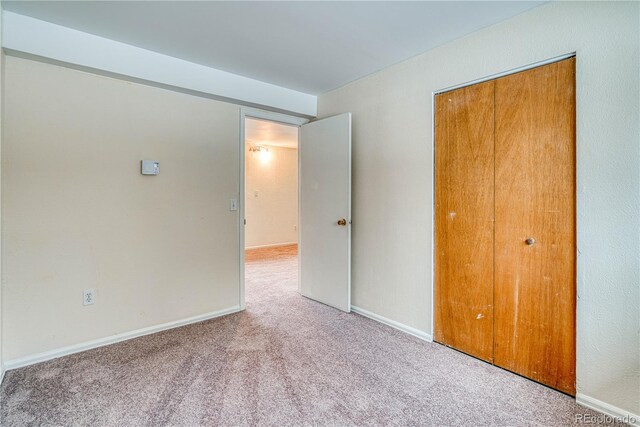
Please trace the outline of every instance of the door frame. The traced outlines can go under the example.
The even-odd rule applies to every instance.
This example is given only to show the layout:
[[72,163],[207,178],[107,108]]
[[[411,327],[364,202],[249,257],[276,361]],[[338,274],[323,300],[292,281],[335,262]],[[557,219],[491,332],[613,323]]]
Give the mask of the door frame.
[[[245,225],[245,153],[246,149],[245,144],[245,119],[250,118],[269,121],[286,125],[299,127],[309,122],[310,119],[254,108],[246,107],[241,107],[240,112],[239,153],[239,178],[238,201],[238,221],[239,243],[239,304],[240,310],[245,310],[246,306],[245,297]],[[299,169],[299,146],[298,149],[298,177],[300,172]],[[300,228],[298,225],[298,243],[299,241]],[[298,193],[299,191],[299,179],[298,181]],[[298,144],[300,143],[298,136]]]
[[[431,96],[431,103],[432,125],[431,127],[432,155],[433,162],[432,167],[432,186],[431,193],[433,198],[431,204],[432,210],[431,257],[431,337],[435,337],[435,231],[435,222],[436,218],[435,197],[436,186],[435,179],[436,174],[435,153],[435,123],[436,119],[435,104],[435,97],[440,94],[465,87],[488,81],[564,60],[578,56],[574,50],[573,52],[568,53],[536,62],[520,67],[479,78],[474,80],[432,91]],[[576,251],[579,243],[577,239],[578,221],[578,207],[576,202]],[[578,279],[578,275],[576,270],[576,312],[578,307],[577,301]],[[576,336],[577,334],[577,318],[576,320]],[[578,168],[576,157],[576,172]],[[576,147],[577,145],[577,134],[576,136]],[[578,187],[576,182],[576,192]],[[577,261],[575,267],[577,271]]]

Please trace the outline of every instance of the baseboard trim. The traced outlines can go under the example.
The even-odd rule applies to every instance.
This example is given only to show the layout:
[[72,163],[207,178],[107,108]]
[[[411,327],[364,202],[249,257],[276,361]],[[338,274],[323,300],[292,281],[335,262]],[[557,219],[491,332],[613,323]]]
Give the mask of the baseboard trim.
[[576,397],[576,401],[578,404],[614,418],[619,419],[632,426],[640,426],[640,415],[634,414],[630,412],[594,398],[577,392]]
[[284,246],[298,245],[298,242],[286,242],[284,243],[280,243],[264,245],[253,246],[249,247],[245,247],[245,250],[262,249],[279,247]]
[[32,355],[22,357],[5,362],[4,367],[5,372],[11,370],[39,363],[57,358],[108,345],[155,333],[223,316],[241,311],[240,306],[234,306],[229,308],[153,326],[140,329],[90,341]]
[[384,317],[364,309],[352,305],[351,308],[352,311],[358,314],[376,321],[426,341],[433,342],[433,338],[432,335],[419,330],[401,323]]

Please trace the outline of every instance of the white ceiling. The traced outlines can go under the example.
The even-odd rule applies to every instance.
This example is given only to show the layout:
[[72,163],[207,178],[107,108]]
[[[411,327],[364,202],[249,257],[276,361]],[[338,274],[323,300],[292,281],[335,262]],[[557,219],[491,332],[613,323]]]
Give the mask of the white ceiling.
[[504,20],[539,5],[542,1],[449,2],[391,1],[371,2],[365,1],[345,2],[161,1],[2,1],[3,9],[21,14],[236,74],[311,94],[320,94],[482,28]]
[[294,126],[286,125],[268,121],[249,118],[245,118],[245,143],[252,145],[261,145],[291,148],[297,148],[298,140],[298,127]]

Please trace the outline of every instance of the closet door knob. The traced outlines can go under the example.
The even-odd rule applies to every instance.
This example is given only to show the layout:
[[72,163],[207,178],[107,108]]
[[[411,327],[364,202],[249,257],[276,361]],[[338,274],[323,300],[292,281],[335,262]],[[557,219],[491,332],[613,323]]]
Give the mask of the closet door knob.
[[525,242],[528,246],[530,246],[536,243],[536,240],[532,237],[530,237],[526,239]]

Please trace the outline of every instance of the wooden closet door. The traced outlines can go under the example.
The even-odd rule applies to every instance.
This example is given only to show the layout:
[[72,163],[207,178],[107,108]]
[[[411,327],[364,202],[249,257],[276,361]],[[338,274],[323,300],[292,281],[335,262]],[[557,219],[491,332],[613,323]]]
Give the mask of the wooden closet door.
[[435,99],[435,171],[435,313],[435,340],[486,361],[493,361],[493,262],[494,178],[494,82],[490,81],[437,95]]
[[495,272],[494,364],[570,394],[575,394],[575,254],[575,57],[498,79],[495,84]]

